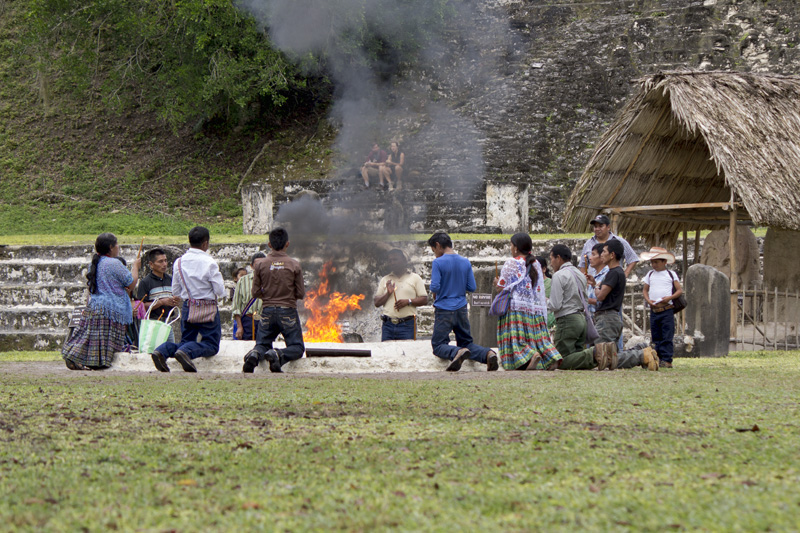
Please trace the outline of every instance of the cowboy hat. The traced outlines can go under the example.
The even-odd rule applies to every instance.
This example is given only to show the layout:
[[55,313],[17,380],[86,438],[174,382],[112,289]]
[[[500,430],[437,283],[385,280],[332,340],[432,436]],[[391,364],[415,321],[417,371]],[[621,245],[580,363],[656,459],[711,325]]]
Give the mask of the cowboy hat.
[[640,254],[641,260],[665,259],[667,262],[667,264],[671,264],[675,263],[676,258],[672,253],[668,252],[665,248],[657,247],[651,247],[650,251]]

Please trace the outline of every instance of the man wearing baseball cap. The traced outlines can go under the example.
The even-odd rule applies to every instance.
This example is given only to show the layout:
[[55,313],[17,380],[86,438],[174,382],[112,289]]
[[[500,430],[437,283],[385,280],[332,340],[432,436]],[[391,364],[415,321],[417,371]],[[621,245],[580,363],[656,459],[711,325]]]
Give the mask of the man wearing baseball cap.
[[[586,274],[588,267],[588,258],[593,247],[598,244],[604,243],[612,239],[617,239],[623,244],[624,252],[624,261],[626,265],[624,269],[625,275],[627,278],[635,266],[639,259],[636,253],[627,241],[621,237],[613,233],[610,226],[611,222],[608,216],[599,213],[590,223],[593,227],[595,235],[584,244],[578,264],[578,267]],[[589,273],[594,274],[591,270]]]

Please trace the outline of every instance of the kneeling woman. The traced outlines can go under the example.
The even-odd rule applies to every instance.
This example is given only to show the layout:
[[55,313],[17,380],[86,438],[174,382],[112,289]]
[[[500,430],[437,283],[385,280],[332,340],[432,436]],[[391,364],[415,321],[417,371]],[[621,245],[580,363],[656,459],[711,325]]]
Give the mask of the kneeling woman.
[[498,318],[498,344],[501,363],[506,370],[555,370],[560,366],[562,357],[553,344],[546,323],[547,309],[543,275],[540,264],[532,254],[532,240],[527,233],[518,233],[512,236],[510,247],[512,259],[507,260],[496,283],[498,289],[511,288],[511,297],[508,313]]
[[96,238],[95,253],[87,276],[90,295],[88,307],[83,313],[79,323],[62,349],[62,355],[69,369],[74,370],[104,369],[110,367],[115,352],[122,350],[125,344],[125,333],[127,325],[133,321],[131,303],[129,292],[133,290],[137,282],[140,265],[140,258],[135,259],[130,272],[118,259],[119,247],[116,237],[110,233],[103,233]]

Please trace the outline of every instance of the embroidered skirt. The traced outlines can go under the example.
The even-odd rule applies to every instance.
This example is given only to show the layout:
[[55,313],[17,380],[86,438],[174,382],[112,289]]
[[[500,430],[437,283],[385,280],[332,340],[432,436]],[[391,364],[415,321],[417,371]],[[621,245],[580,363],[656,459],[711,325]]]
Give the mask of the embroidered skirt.
[[535,369],[542,370],[562,357],[554,346],[546,326],[546,319],[540,314],[514,310],[509,310],[509,312],[499,318],[497,335],[500,360],[505,370],[513,370],[524,366],[537,354],[542,357],[542,361]]
[[111,366],[115,351],[122,351],[125,345],[126,325],[111,320],[105,317],[98,311],[87,309],[83,314],[78,325],[73,331],[72,335],[65,343],[61,350],[63,358],[70,361],[94,368]]

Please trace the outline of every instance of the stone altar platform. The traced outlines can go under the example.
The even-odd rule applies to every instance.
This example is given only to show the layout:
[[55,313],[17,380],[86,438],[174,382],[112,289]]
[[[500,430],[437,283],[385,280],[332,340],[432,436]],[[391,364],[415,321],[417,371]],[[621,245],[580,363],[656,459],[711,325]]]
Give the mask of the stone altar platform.
[[[283,366],[284,373],[314,373],[319,374],[356,373],[419,372],[432,372],[445,371],[448,362],[433,355],[430,340],[422,341],[397,341],[381,343],[355,343],[351,344],[329,343],[306,343],[306,349],[321,348],[330,349],[371,350],[371,357],[309,357],[305,355],[299,360],[290,362]],[[241,373],[244,355],[254,347],[254,341],[242,341],[222,340],[218,354],[213,357],[193,360],[199,373]],[[149,354],[131,353],[120,352],[116,354],[111,370],[124,371],[156,371]],[[460,372],[479,371],[486,371],[486,365],[467,360],[462,366]],[[172,372],[184,372],[176,359],[169,358],[168,364]],[[255,369],[255,373],[270,372],[267,363],[263,362]],[[275,348],[282,348],[284,344],[276,341]]]

